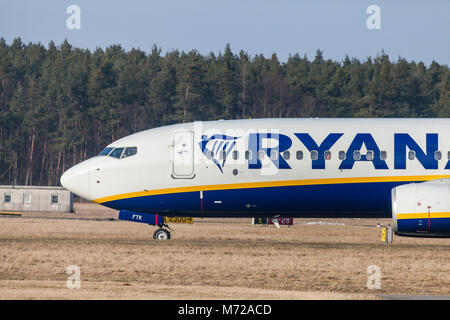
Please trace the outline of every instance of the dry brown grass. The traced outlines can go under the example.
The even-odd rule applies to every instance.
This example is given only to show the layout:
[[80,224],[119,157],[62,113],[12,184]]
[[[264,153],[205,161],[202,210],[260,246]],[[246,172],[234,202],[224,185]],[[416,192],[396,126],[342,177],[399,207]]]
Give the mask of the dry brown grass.
[[[342,219],[346,226],[305,225],[306,219],[298,220],[296,226],[283,228],[252,226],[249,219],[217,220],[212,219],[198,220],[192,225],[174,225],[173,240],[162,242],[151,239],[154,228],[143,224],[119,221],[73,220],[61,219],[67,217],[90,219],[117,217],[117,212],[92,204],[76,204],[76,214],[24,213],[23,218],[0,218],[0,299],[7,299],[274,299],[372,299],[384,294],[450,295],[450,239],[427,239],[395,237],[393,244],[389,246],[380,241],[380,230],[374,227],[377,221],[372,219]],[[81,290],[66,289],[66,269],[70,264],[81,267]],[[381,290],[369,290],[366,286],[368,266],[373,264],[381,268]]]

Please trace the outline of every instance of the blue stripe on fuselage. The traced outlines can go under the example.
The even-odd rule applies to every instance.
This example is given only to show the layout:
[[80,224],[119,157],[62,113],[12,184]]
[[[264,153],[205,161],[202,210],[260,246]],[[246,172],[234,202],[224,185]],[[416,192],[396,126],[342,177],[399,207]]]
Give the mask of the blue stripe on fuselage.
[[391,189],[399,185],[413,182],[381,182],[316,185],[270,187],[223,190],[213,190],[203,191],[203,203],[201,203],[200,192],[185,192],[127,198],[101,203],[104,205],[118,210],[122,209],[140,212],[156,213],[168,216],[213,217],[241,217],[272,216],[276,215],[294,217],[358,217],[362,218],[371,217],[391,217]]

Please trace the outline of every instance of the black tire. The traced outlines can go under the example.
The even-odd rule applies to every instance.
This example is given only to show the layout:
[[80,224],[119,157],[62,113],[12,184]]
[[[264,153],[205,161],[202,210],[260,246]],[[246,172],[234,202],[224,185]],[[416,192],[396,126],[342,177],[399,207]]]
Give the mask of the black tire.
[[156,230],[153,235],[153,238],[157,240],[169,240],[170,238],[170,234],[166,229],[160,228]]

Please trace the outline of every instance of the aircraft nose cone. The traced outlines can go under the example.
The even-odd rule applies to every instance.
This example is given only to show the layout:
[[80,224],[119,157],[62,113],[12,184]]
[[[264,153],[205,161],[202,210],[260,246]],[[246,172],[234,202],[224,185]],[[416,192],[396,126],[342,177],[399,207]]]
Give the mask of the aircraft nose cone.
[[72,167],[65,172],[63,174],[60,179],[61,185],[68,190],[77,195],[85,199],[90,200],[90,160],[88,160],[83,162]]

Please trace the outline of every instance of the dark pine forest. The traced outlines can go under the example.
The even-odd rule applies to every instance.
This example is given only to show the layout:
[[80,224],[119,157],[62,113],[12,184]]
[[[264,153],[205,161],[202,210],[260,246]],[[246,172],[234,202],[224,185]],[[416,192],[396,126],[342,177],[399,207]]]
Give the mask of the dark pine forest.
[[436,62],[426,65],[422,62],[408,61],[400,57],[392,58],[383,52],[364,60],[348,57],[341,61],[326,60],[319,49],[313,57],[293,53],[285,62],[280,62],[275,53],[270,58],[262,55],[249,56],[245,51],[233,52],[227,44],[221,53],[203,55],[196,51],[182,52],[175,50],[162,54],[157,45],[149,52],[133,49],[126,51],[119,44],[93,51],[74,47],[66,41],[59,45],[51,42],[46,46],[39,43],[24,44],[19,37],[9,45],[0,37],[0,184],[29,185],[59,185],[59,176],[69,167],[96,154],[111,141],[135,132],[169,124],[199,120],[281,117],[450,117],[450,74],[448,66]]

